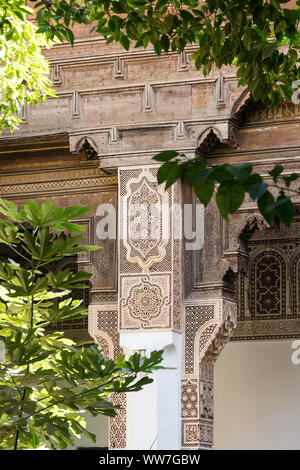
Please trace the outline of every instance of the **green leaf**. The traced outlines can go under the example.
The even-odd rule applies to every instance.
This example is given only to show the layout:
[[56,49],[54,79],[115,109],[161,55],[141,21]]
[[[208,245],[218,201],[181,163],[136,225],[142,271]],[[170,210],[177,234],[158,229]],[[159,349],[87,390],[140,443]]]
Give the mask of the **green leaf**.
[[206,208],[211,199],[213,195],[214,191],[215,183],[213,178],[207,177],[203,183],[202,184],[194,183],[194,191],[199,200],[203,203]]
[[184,180],[191,186],[192,186],[196,183],[196,179],[198,175],[202,173],[205,169],[206,168],[204,163],[200,162],[187,167],[187,168],[184,173]]
[[166,162],[180,155],[179,154],[177,151],[170,150],[166,150],[168,151],[163,151],[154,156],[153,159],[154,160],[161,162]]
[[168,53],[170,46],[170,41],[167,35],[162,35],[161,40],[161,45],[163,49],[166,53]]
[[273,196],[269,191],[265,191],[263,195],[259,197],[257,202],[259,210],[269,225],[272,225],[275,215],[275,208],[274,208],[270,210],[271,205],[274,204],[275,200]]
[[23,220],[21,218],[18,210],[16,204],[10,201],[5,200],[0,198],[0,212],[11,220],[15,222],[19,222]]
[[158,169],[157,176],[158,183],[161,184],[166,181],[168,180],[170,173],[175,170],[176,172],[177,164],[176,162],[170,162],[168,161],[165,163]]
[[276,183],[278,178],[284,169],[282,165],[275,165],[273,169],[267,173],[271,176],[272,176],[274,183]]
[[289,176],[283,176],[282,179],[283,179],[285,183],[287,188],[289,188],[292,182],[298,179],[300,175],[296,173],[294,173]]
[[263,61],[266,58],[270,57],[275,51],[277,47],[275,43],[274,43],[267,46],[263,49]]
[[130,41],[127,36],[126,36],[122,33],[120,36],[119,41],[123,48],[127,50],[128,51],[130,47]]
[[269,186],[265,183],[258,182],[260,183],[255,183],[250,186],[249,186],[248,190],[250,197],[254,200],[258,199],[267,191],[268,187]]
[[[285,202],[276,207],[276,213],[278,216],[280,220],[285,226],[290,227],[295,213],[295,210],[294,206],[289,198]],[[278,197],[279,201],[281,197],[284,199],[286,199],[282,196]]]
[[236,181],[231,183],[230,182],[226,182],[220,185],[218,191],[216,195],[216,202],[220,212],[222,216],[225,220],[228,220],[228,213],[234,213],[240,207],[243,202],[245,194],[245,191],[241,183]]
[[236,166],[232,165],[226,165],[226,170],[230,175],[234,176],[240,180],[240,181],[245,182],[248,180],[251,174],[253,166],[249,163],[244,163],[244,164]]

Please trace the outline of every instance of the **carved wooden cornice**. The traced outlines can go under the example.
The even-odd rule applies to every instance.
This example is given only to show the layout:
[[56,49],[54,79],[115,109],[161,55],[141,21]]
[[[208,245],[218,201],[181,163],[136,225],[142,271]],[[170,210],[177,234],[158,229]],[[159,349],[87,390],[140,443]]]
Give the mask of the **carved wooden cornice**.
[[23,152],[37,151],[41,150],[56,149],[67,148],[70,146],[68,144],[69,140],[67,132],[50,134],[30,135],[21,135],[13,134],[5,135],[4,131],[0,138],[0,155],[5,154]]
[[80,193],[84,188],[84,192],[93,192],[98,189],[103,189],[103,187],[109,187],[117,185],[118,180],[117,176],[100,176],[98,177],[88,178],[64,179],[52,181],[38,181],[18,184],[12,183],[8,185],[0,183],[0,195],[5,198],[10,197],[15,199],[24,197],[35,196],[39,194],[59,194],[68,192],[68,194],[79,192]]
[[[69,43],[64,43],[62,44],[57,44],[52,48],[52,52],[56,53],[54,58],[50,56],[47,58],[51,64],[72,65],[80,66],[84,61],[84,65],[88,64],[90,65],[109,63],[120,57],[125,60],[136,60],[148,58],[154,58],[158,59],[158,57],[153,49],[143,49],[126,51],[122,49],[111,52],[106,52],[110,49],[108,48],[96,54],[86,53],[76,55],[60,56],[57,53],[60,49],[68,47]],[[76,50],[76,46],[85,45],[90,45],[101,44],[105,45],[105,41],[97,38],[91,38],[88,40],[74,40],[74,50]],[[166,55],[160,56],[160,59],[167,59],[171,57],[178,58],[178,53],[174,52],[170,52]],[[193,53],[199,46],[190,46],[185,49],[186,54]]]

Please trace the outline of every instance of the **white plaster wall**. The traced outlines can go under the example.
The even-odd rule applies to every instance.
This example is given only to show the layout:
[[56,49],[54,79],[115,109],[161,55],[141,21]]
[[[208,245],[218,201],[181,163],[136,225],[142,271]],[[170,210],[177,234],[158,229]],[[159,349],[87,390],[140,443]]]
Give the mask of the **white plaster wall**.
[[294,351],[291,347],[293,340],[283,340],[279,341],[253,342],[228,342],[215,365],[215,449],[300,449],[300,365],[294,365],[290,359]]
[[144,332],[123,332],[120,336],[120,343],[127,354],[137,351],[144,350],[146,355],[150,355],[150,351],[163,349],[163,363],[164,369],[155,371],[151,376],[153,382],[147,385],[140,391],[127,394],[127,450],[175,450],[181,448],[180,433],[180,382],[181,334],[167,331]]
[[132,392],[127,394],[127,426],[128,430],[127,435],[127,449],[133,449],[152,450],[156,449],[157,433],[157,411],[156,413],[157,402],[156,387],[154,383],[152,383],[144,387],[144,389],[138,392]]
[[86,429],[92,433],[96,434],[97,438],[95,443],[83,435],[82,435],[81,439],[74,438],[75,448],[80,447],[101,447],[108,448],[108,426],[109,418],[105,416],[101,415],[94,417],[90,415],[84,415],[85,419],[87,423]]
[[127,449],[132,450],[172,450],[180,449],[179,417],[179,415],[176,420],[176,413],[179,409],[178,394],[173,392],[179,388],[179,378],[177,369],[166,369],[153,373],[154,382],[145,386],[142,391],[127,393]]

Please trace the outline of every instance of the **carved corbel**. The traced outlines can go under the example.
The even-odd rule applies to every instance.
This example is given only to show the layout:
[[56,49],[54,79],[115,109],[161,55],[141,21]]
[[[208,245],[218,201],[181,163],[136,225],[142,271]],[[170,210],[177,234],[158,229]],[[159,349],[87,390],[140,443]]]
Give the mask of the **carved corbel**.
[[206,155],[210,153],[218,144],[225,144],[229,146],[234,148],[239,147],[239,129],[237,125],[230,120],[227,120],[219,123],[216,123],[212,126],[207,127],[200,132],[197,141],[197,148],[196,153],[200,155]]
[[87,159],[89,159],[89,156],[92,156],[91,152],[93,152],[93,156],[95,155],[100,156],[101,151],[105,144],[107,139],[107,133],[103,132],[101,133],[93,133],[92,136],[85,134],[69,134],[70,152],[74,154],[80,154],[82,149],[87,150]]

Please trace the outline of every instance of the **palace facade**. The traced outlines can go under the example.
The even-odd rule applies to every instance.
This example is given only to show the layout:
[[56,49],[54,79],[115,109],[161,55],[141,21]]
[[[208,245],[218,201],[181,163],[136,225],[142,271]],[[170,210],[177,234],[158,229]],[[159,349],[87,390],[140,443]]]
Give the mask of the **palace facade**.
[[[89,295],[84,299],[89,309],[89,319],[56,325],[74,338],[81,339],[91,336],[109,358],[137,350],[144,355],[155,349],[164,349],[164,370],[156,372],[154,383],[137,393],[112,398],[121,408],[116,418],[93,421],[93,427],[100,436],[96,446],[114,449],[186,449],[214,447],[219,448],[268,448],[273,444],[283,448],[300,448],[295,433],[300,430],[300,371],[291,361],[295,339],[300,338],[300,213],[296,215],[290,230],[281,226],[267,227],[250,198],[226,224],[220,216],[214,201],[205,209],[183,182],[178,182],[166,191],[156,183],[157,164],[151,157],[163,150],[175,149],[191,156],[200,151],[205,153],[213,163],[225,162],[234,163],[251,162],[260,173],[265,175],[276,164],[283,164],[285,175],[300,170],[300,105],[282,103],[277,109],[267,109],[253,103],[245,89],[239,89],[233,68],[214,69],[205,78],[189,59],[193,47],[179,55],[172,53],[157,57],[152,49],[125,51],[117,45],[106,46],[103,39],[78,27],[74,48],[64,42],[45,52],[51,64],[51,77],[58,96],[34,107],[22,107],[20,128],[12,135],[5,132],[0,136],[0,197],[22,204],[27,201],[53,201],[58,207],[83,204],[92,208],[80,221],[85,226],[84,243],[102,245],[101,251],[81,255],[77,260],[78,267],[92,273]],[[147,236],[140,231],[146,213]],[[140,213],[135,211],[137,203],[143,205]]]

